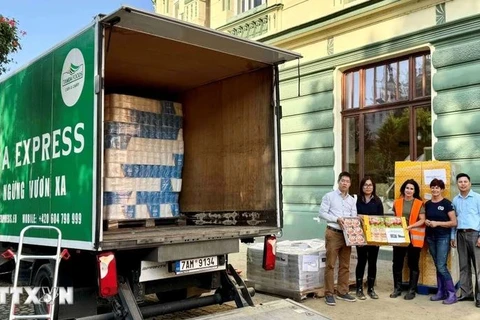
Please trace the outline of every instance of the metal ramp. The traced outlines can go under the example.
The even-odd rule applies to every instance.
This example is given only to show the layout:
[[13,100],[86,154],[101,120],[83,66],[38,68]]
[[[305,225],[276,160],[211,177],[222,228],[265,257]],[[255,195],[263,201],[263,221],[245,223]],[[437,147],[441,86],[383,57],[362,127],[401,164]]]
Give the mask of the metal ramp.
[[331,320],[330,318],[326,317],[318,312],[290,299],[285,299],[283,300],[278,300],[258,305],[254,307],[246,307],[232,310],[210,315],[193,318],[190,320],[282,320],[286,319],[293,320]]

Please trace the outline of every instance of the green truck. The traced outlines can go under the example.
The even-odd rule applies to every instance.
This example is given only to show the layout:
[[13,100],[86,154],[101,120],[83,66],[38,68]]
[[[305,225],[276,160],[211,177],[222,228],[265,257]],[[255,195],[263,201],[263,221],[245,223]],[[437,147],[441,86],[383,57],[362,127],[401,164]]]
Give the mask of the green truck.
[[[123,7],[109,15],[98,15],[90,25],[0,82],[1,133],[0,138],[1,163],[0,240],[7,259],[18,253],[20,239],[23,244],[23,255],[50,255],[57,245],[56,232],[47,229],[31,230],[21,240],[20,233],[26,226],[52,226],[61,230],[61,249],[65,249],[58,273],[58,287],[74,287],[75,304],[58,306],[57,319],[98,315],[98,319],[130,317],[136,319],[158,312],[162,313],[235,299],[240,307],[248,298],[244,286],[237,286],[242,282],[228,262],[228,254],[239,251],[239,242],[277,234],[282,228],[282,206],[280,141],[279,64],[301,57],[297,54],[177,20],[127,7]],[[179,195],[179,212],[175,219],[150,219],[140,226],[130,225],[113,227],[105,213],[105,198],[106,98],[118,94],[179,102],[183,105],[183,128],[184,150],[181,191]],[[27,286],[54,285],[55,264],[49,259],[31,257],[18,265],[19,283]],[[159,307],[143,306],[144,296],[155,293],[159,299]],[[1,272],[12,271],[15,260],[4,259]],[[210,297],[190,298],[215,289],[216,293]],[[49,308],[45,304],[34,307],[39,315]]]

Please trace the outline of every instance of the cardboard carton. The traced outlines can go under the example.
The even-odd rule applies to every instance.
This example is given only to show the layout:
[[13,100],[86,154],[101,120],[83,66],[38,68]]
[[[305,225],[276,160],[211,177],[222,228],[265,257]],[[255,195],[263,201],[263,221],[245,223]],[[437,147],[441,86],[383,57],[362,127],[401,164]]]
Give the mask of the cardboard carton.
[[410,242],[409,233],[407,229],[407,224],[404,217],[369,216],[365,215],[363,218],[363,227],[368,245],[372,245],[384,246],[386,245],[401,246],[408,246]]
[[347,246],[360,246],[367,245],[364,232],[362,226],[360,218],[356,217],[349,217],[344,219],[344,225],[343,232],[345,240]]

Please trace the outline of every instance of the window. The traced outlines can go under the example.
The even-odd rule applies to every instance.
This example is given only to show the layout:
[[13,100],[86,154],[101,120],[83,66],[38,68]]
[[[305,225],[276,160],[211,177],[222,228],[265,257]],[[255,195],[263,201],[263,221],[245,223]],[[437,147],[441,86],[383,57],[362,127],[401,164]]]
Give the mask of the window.
[[360,179],[367,175],[371,176],[377,184],[377,194],[385,199],[392,199],[394,191],[393,185],[395,161],[412,160],[431,160],[431,80],[430,53],[421,53],[351,70],[344,74],[343,85],[342,117],[343,121],[343,169],[349,171],[352,175],[352,182],[351,193],[358,193],[358,186]]
[[174,3],[174,17],[178,19],[179,17],[179,1],[177,0]]
[[231,10],[231,1],[233,0],[222,0],[222,9],[223,11],[228,10],[226,11]]
[[245,12],[261,5],[265,3],[267,1],[265,0],[238,0],[238,14]]
[[163,12],[164,14],[168,14],[169,12],[169,0],[164,0],[162,1],[163,7]]

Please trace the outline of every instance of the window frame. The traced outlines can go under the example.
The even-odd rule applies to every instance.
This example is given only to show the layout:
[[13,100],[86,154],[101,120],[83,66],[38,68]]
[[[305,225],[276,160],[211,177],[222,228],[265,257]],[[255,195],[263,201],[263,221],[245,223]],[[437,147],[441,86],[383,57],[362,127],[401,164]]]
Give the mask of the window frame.
[[[431,107],[431,89],[429,95],[424,95],[427,93],[426,88],[427,81],[426,64],[426,57],[432,54],[430,51],[422,51],[372,63],[349,69],[343,72],[341,83],[342,89],[341,101],[342,147],[342,170],[347,170],[348,166],[347,161],[347,119],[351,118],[358,117],[358,134],[360,138],[358,142],[358,173],[361,180],[365,175],[365,158],[364,147],[365,125],[365,115],[381,111],[387,111],[404,108],[409,108],[410,115],[409,132],[409,146],[410,160],[413,161],[418,158],[416,138],[417,134],[416,121],[416,111],[418,108]],[[366,70],[387,65],[397,61],[397,80],[399,77],[398,72],[399,62],[408,59],[409,74],[408,77],[408,99],[371,105],[365,105]],[[349,74],[354,74],[356,71],[359,75],[359,104],[357,108],[351,108],[346,106],[347,86],[347,78]],[[422,97],[416,97],[416,75],[415,62],[417,57],[423,57],[422,84]],[[352,95],[350,98],[350,104],[353,105],[354,89],[353,75],[351,82],[352,90]],[[374,84],[376,80],[376,73],[374,70]],[[376,97],[376,85],[375,87],[373,95]]]
[[[237,11],[236,15],[241,14],[253,9],[266,3],[268,1],[264,0],[260,0],[261,2],[259,5],[255,6],[255,0],[237,0]],[[241,9],[242,7],[242,3],[247,3],[248,5],[245,10],[242,11]]]

